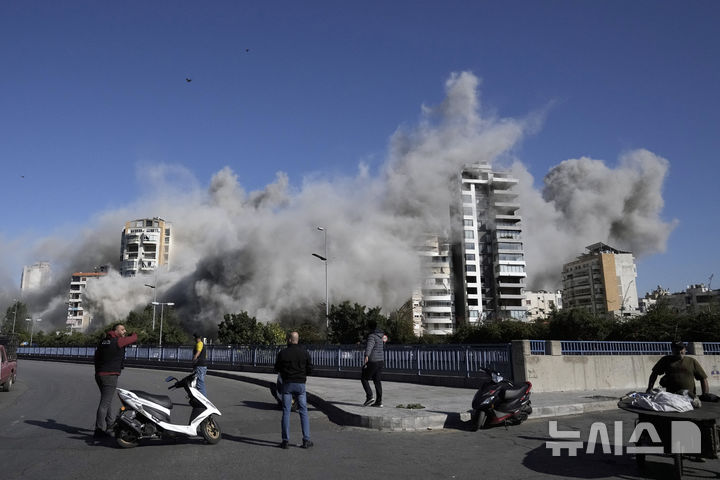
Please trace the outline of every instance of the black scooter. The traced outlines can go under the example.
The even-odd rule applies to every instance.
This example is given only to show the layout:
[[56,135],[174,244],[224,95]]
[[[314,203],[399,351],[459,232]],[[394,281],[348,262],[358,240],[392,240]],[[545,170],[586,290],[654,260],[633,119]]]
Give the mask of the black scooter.
[[473,431],[499,425],[517,425],[526,420],[532,411],[530,399],[530,391],[533,385],[529,382],[524,382],[522,386],[517,387],[509,380],[504,379],[499,373],[481,369],[481,384],[473,399],[470,426]]

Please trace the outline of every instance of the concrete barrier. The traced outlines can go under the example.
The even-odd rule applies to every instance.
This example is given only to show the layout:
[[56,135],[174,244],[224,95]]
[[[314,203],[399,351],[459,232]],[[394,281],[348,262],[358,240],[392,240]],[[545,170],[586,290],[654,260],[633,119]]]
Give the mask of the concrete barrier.
[[[663,356],[659,355],[562,355],[560,341],[547,341],[545,355],[531,355],[530,350],[530,342],[526,340],[513,341],[513,364],[515,381],[531,381],[535,392],[575,391],[611,389],[626,389],[630,391],[644,391],[647,387],[649,377],[653,366]],[[690,343],[687,351],[692,352],[707,374],[710,388],[717,389],[720,385],[720,355],[703,355],[702,343]]]

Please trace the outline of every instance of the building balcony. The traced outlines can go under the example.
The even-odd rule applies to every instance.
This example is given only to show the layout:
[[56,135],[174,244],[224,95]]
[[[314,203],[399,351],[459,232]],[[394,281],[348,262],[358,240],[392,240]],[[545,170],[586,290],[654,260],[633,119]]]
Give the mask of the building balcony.
[[509,293],[500,293],[497,297],[501,300],[524,300],[525,298],[524,294],[520,293],[513,294]]
[[423,300],[427,302],[434,301],[443,301],[448,302],[452,301],[452,295],[448,293],[449,294],[441,295],[427,295],[423,294]]
[[424,306],[423,309],[423,313],[427,314],[428,313],[436,313],[447,314],[449,315],[452,311],[452,306]]
[[140,237],[137,235],[130,235],[125,237],[125,243],[128,244],[136,244],[140,243]]
[[521,221],[522,217],[518,215],[506,214],[496,214],[495,217],[496,221],[501,221],[499,220],[506,221],[510,221],[515,220],[519,223]]

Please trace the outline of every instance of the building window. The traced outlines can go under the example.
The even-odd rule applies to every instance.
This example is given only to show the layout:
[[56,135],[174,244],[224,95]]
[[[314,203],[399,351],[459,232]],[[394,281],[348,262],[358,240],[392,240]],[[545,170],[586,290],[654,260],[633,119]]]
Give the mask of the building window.
[[464,230],[464,238],[467,239],[474,239],[474,231],[472,230]]
[[464,221],[463,219],[464,226],[468,226],[472,227],[473,225],[473,220],[471,219],[465,219]]
[[463,215],[466,216],[471,216],[473,215],[473,211],[472,207],[463,207]]
[[465,269],[466,269],[467,272],[474,272],[476,271],[476,267],[477,266],[468,264]]
[[465,254],[465,260],[468,261],[475,261],[475,254]]
[[465,243],[465,250],[475,250],[475,246],[474,243],[468,242],[469,243]]
[[462,202],[466,204],[471,204],[472,202],[472,195],[463,194],[462,197]]

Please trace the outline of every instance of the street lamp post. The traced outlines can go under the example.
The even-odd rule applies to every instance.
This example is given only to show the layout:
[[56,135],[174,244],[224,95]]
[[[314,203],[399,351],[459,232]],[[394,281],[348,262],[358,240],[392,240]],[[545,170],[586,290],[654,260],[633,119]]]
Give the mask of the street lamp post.
[[33,340],[34,329],[34,325],[36,322],[40,322],[43,320],[39,318],[37,319],[34,319],[28,318],[25,320],[31,323],[31,329],[30,346],[32,346]]
[[154,296],[152,304],[153,304],[153,314],[152,325],[152,329],[154,332],[155,324],[156,310],[157,298],[157,294],[156,285],[145,284],[145,286],[153,289]]
[[172,302],[152,302],[153,305],[160,305],[161,307],[160,329],[159,342],[159,347],[162,347],[162,340],[163,324],[163,320],[164,306],[172,306],[175,304]]
[[324,257],[314,253],[312,255],[318,258],[324,262],[325,266],[325,294],[326,316],[326,328],[329,327],[329,309],[328,286],[328,266],[327,243],[327,228],[318,226],[317,230],[324,232]]
[[14,299],[15,304],[14,305],[14,312],[13,325],[12,332],[14,335],[15,331],[15,327],[17,314],[17,306],[18,300],[16,299]]

